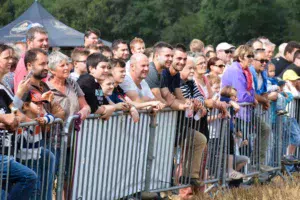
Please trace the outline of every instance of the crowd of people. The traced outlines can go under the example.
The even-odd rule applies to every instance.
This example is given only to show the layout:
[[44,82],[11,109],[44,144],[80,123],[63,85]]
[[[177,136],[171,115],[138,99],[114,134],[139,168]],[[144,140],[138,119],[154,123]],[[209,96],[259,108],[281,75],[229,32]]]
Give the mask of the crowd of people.
[[[246,43],[237,47],[225,42],[220,43],[215,48],[211,45],[205,45],[200,39],[194,39],[190,42],[189,50],[182,44],[171,45],[161,41],[147,48],[142,38],[134,38],[129,45],[122,39],[114,40],[111,47],[106,46],[98,39],[100,35],[99,31],[90,29],[84,35],[84,46],[75,48],[69,56],[54,48],[49,52],[48,32],[42,26],[34,26],[27,31],[26,42],[17,42],[13,44],[0,44],[0,116],[1,148],[2,183],[8,180],[13,183],[8,193],[8,199],[29,199],[41,189],[36,187],[43,185],[44,196],[39,196],[40,199],[52,199],[52,192],[55,167],[57,160],[50,148],[41,147],[42,152],[35,151],[43,138],[34,136],[29,132],[24,135],[26,142],[32,144],[18,148],[17,158],[8,155],[6,148],[16,143],[10,138],[20,123],[35,120],[41,125],[52,123],[56,117],[65,121],[71,116],[77,114],[83,121],[91,114],[99,114],[101,119],[108,121],[115,111],[127,111],[134,122],[139,123],[139,109],[148,109],[155,113],[167,107],[180,111],[192,110],[201,122],[201,127],[195,131],[192,150],[194,155],[191,164],[191,184],[200,187],[201,182],[200,172],[203,152],[207,151],[207,144],[210,137],[209,122],[214,119],[208,118],[208,111],[213,108],[220,111],[219,119],[234,115],[241,110],[239,103],[249,103],[255,106],[259,104],[266,110],[271,109],[274,115],[286,115],[286,103],[300,96],[300,43],[293,41],[279,45],[279,53],[274,57],[276,46],[266,37],[255,38]],[[228,174],[231,179],[239,179],[244,176],[239,170],[247,163],[248,157],[240,155],[238,167],[234,167],[233,160],[236,146],[247,145],[247,141],[242,141],[242,131],[230,127],[231,142],[228,163]],[[265,160],[269,137],[271,130],[271,126],[257,116],[261,137],[259,154],[262,164],[259,170],[266,171],[270,168]],[[44,166],[30,169],[17,160],[21,157],[26,158],[30,162],[35,162],[39,159],[50,160],[47,169],[51,174],[47,180],[37,176],[37,169]],[[300,145],[300,133],[298,128],[292,131],[286,159],[295,160],[294,154],[296,147]],[[293,119],[293,126],[299,127],[299,121]],[[36,184],[46,180],[47,184]],[[2,195],[7,192],[4,187]],[[228,113],[228,107],[232,108]],[[38,164],[43,165],[43,161]]]

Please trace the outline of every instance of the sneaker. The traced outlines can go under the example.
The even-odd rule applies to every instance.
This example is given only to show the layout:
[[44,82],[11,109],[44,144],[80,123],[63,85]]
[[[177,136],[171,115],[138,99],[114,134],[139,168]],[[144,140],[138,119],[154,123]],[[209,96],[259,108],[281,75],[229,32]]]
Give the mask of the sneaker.
[[283,115],[289,114],[288,113],[288,112],[284,110],[278,110],[277,113],[278,116]]
[[285,155],[282,160],[286,163],[293,164],[300,163],[300,161],[293,155]]
[[230,173],[229,174],[229,178],[233,180],[237,180],[242,179],[246,176],[245,175],[241,173],[234,170]]
[[260,165],[260,171],[264,172],[268,172],[273,170],[273,168],[269,166],[265,165]]
[[[190,178],[190,183],[191,185],[196,187],[200,187],[205,185],[203,181],[199,180],[199,178]],[[189,178],[184,176],[181,176],[179,180],[181,183],[188,182]]]
[[143,199],[148,200],[146,199],[152,200],[158,198],[158,194],[153,192],[141,192],[141,199],[145,200]]

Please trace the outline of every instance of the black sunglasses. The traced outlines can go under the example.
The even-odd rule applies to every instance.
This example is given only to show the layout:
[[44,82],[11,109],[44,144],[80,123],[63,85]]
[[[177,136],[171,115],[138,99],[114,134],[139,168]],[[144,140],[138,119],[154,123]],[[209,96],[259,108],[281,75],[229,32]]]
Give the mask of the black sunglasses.
[[245,56],[250,59],[251,57],[253,60],[254,56],[255,55],[250,55],[252,54]]
[[260,62],[261,64],[266,63],[268,63],[270,61],[266,59],[260,59],[262,60],[255,59],[255,60]]
[[255,51],[265,51],[265,49],[263,48],[259,48],[255,49]]
[[215,65],[220,68],[224,68],[226,66],[222,64],[220,65]]
[[223,51],[227,54],[231,53],[232,54],[233,53],[232,50],[225,50]]

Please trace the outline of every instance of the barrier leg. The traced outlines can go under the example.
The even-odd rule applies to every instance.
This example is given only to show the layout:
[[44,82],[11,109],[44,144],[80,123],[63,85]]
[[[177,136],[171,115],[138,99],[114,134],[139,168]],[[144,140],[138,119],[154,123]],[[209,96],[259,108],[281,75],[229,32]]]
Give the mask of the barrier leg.
[[154,159],[155,159],[153,155],[154,151],[155,134],[156,126],[157,126],[156,121],[156,116],[151,116],[150,125],[149,133],[150,132],[148,147],[147,158],[146,170],[145,181],[145,191],[149,191],[150,190],[151,176],[152,164]]

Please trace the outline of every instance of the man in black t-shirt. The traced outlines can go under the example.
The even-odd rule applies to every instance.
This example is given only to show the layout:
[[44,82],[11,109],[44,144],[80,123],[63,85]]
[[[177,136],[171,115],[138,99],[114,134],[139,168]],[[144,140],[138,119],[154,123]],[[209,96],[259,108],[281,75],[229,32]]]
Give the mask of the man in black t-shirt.
[[91,109],[91,113],[97,114],[101,114],[103,119],[108,119],[112,115],[115,110],[115,106],[109,104],[107,100],[104,96],[100,83],[104,80],[110,71],[110,66],[106,57],[99,53],[95,53],[90,55],[87,59],[87,69],[88,73],[80,76],[77,82],[85,94],[85,98]]
[[280,75],[281,79],[282,78],[284,73],[288,70],[292,70],[296,73],[297,73],[298,76],[300,76],[300,50],[297,50],[294,54],[294,56],[293,63],[286,68]]
[[284,57],[275,58],[270,61],[275,65],[275,76],[279,76],[290,64],[292,64],[294,56],[294,54],[299,48],[300,50],[300,44],[294,41],[292,41],[288,43],[284,51]]

